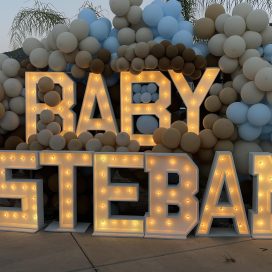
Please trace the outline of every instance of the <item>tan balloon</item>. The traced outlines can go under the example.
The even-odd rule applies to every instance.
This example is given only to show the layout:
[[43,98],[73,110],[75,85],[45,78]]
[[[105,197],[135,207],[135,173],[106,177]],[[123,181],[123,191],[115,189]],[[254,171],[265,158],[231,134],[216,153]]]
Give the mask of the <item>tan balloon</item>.
[[215,122],[216,121],[220,118],[217,114],[209,114],[205,116],[203,120],[203,127],[206,129],[212,129],[213,125]]
[[255,83],[258,88],[263,91],[268,92],[272,91],[272,68],[270,67],[265,67],[258,71],[257,72],[255,78]]
[[269,17],[266,11],[260,9],[256,9],[249,13],[249,14],[246,19],[247,28],[250,30],[254,31],[259,32],[263,31],[269,24]]
[[3,87],[4,85],[5,92],[8,97],[16,97],[20,95],[22,91],[23,87],[21,83],[18,79],[14,78],[10,78],[5,81]]
[[219,94],[220,101],[225,105],[229,105],[237,100],[238,98],[237,92],[231,87],[227,87],[223,89],[222,89]]
[[80,42],[79,47],[81,51],[87,51],[93,55],[94,55],[98,52],[101,47],[100,43],[98,42],[96,38],[92,37],[88,36],[90,37],[88,37],[84,39]]
[[84,69],[89,68],[90,62],[92,59],[92,54],[91,56],[90,52],[86,51],[79,51],[76,56],[75,61],[76,65],[80,68]]
[[83,146],[80,140],[78,139],[73,139],[68,143],[67,148],[68,146],[68,150],[77,151],[78,151],[82,150],[82,146]]
[[226,151],[233,152],[234,146],[232,142],[228,140],[221,140],[219,141],[218,141],[214,148],[214,151]]
[[111,11],[118,16],[123,16],[127,14],[130,8],[130,1],[128,0],[110,0],[109,4],[110,4]]
[[89,27],[88,23],[82,20],[73,20],[71,24],[69,30],[76,38],[80,41],[88,37],[89,31]]
[[264,98],[265,94],[265,93],[257,88],[254,82],[255,81],[250,81],[243,86],[241,92],[241,97],[244,103],[252,105],[253,104],[255,104],[259,102]]
[[216,112],[220,110],[222,106],[220,99],[215,95],[211,95],[213,96],[210,96],[206,99],[204,103],[205,107],[208,110],[206,111],[212,112]]
[[239,62],[241,66],[243,66],[245,62],[249,59],[253,57],[257,57],[260,58],[260,54],[258,50],[254,49],[247,49],[243,55],[239,58]]
[[248,3],[240,3],[236,5],[235,5],[234,9],[233,7],[232,15],[237,15],[243,17],[245,20],[247,17],[253,9],[251,5]]
[[216,4],[212,4],[208,6],[205,13],[205,17],[207,17],[215,21],[219,15],[223,14],[225,13],[225,9],[223,5],[215,3]]
[[228,57],[233,58],[237,58],[241,56],[245,53],[246,48],[246,44],[244,39],[239,36],[235,35],[233,35],[225,40],[223,50],[224,48],[224,52]]
[[229,74],[233,73],[237,69],[239,64],[237,59],[232,59],[224,55],[219,60],[219,66],[223,73]]
[[103,145],[110,146],[115,146],[116,142],[116,135],[115,133],[111,131],[108,131],[104,133],[103,136],[102,138],[101,136],[101,141]]
[[88,132],[83,132],[78,136],[78,140],[79,139],[85,148],[86,144],[89,140],[93,138],[93,137],[92,133]]
[[61,98],[58,92],[54,91],[49,91],[51,92],[47,92],[44,97],[44,101],[48,106],[53,107],[57,106],[61,101]]
[[48,77],[42,77],[38,82],[38,86],[39,90],[43,93],[45,93],[54,89],[54,83],[52,79]]
[[232,16],[228,18],[227,18],[224,24],[224,33],[228,36],[236,35],[241,36],[243,35],[246,29],[246,24],[244,18],[243,18],[240,16],[234,15],[236,16]]
[[59,123],[55,122],[52,122],[50,123],[45,127],[49,130],[55,135],[59,134],[61,131],[61,127]]
[[184,134],[181,139],[181,145],[180,145],[182,149],[186,152],[194,154],[198,152],[199,149],[201,144],[200,139],[200,137],[196,134],[192,132],[188,132]]
[[244,40],[246,44],[246,48],[249,49],[255,49],[261,46],[262,42],[262,37],[260,33],[253,31],[246,31],[243,35],[242,37]]
[[129,145],[128,146],[128,150],[131,152],[139,152],[140,150],[140,143],[139,145],[138,141],[134,140],[131,140]]
[[215,25],[216,31],[220,33],[224,33],[224,25],[226,20],[230,17],[232,17],[228,14],[225,13],[220,15],[216,18],[215,23]]
[[181,135],[178,129],[174,128],[169,128],[163,133],[162,138],[162,144],[166,147],[170,149],[174,149],[178,147],[180,144],[181,139]]
[[269,65],[267,62],[260,58],[256,57],[252,57],[245,62],[243,66],[243,73],[247,79],[248,78],[250,80],[254,80],[257,73],[261,70]]
[[44,124],[48,124],[52,122],[53,122],[55,117],[53,112],[50,110],[43,110],[40,115],[40,119]]
[[129,134],[125,132],[120,132],[122,133],[118,133],[116,137],[116,144],[119,146],[123,146],[127,147],[128,146],[130,142],[130,138]]
[[168,130],[165,128],[158,128],[154,131],[153,135],[153,139],[156,144],[162,144],[162,138],[163,134]]
[[135,31],[129,28],[122,28],[118,33],[118,40],[121,46],[122,45],[129,45],[134,43],[136,39],[136,35]]
[[181,136],[187,132],[188,132],[188,128],[186,123],[183,121],[178,121],[180,120],[176,121],[173,124],[172,122],[171,128],[175,128],[176,129],[180,132]]
[[58,72],[65,71],[66,67],[67,64],[63,54],[61,52],[57,51],[53,51],[50,55],[49,57],[48,64],[50,68],[51,69],[56,72]]
[[224,49],[223,51],[224,44],[227,38],[225,34],[217,34],[215,35],[209,39],[208,44],[209,52],[215,56],[220,57],[224,55]]
[[212,37],[214,35],[215,31],[215,25],[213,20],[209,18],[201,18],[195,22],[195,26],[194,28],[195,34],[198,38],[203,39],[208,39]]
[[37,68],[41,68],[40,69],[44,68],[48,66],[49,53],[46,49],[42,48],[36,48],[31,52],[29,57],[31,64]]
[[221,118],[214,122],[212,129],[215,136],[218,138],[223,140],[228,139],[231,137],[234,132],[234,126],[232,122],[228,119],[224,118]]
[[19,127],[20,123],[20,120],[17,114],[11,111],[6,111],[4,116],[0,121],[0,126],[3,130],[8,131],[12,131]]
[[213,148],[216,144],[217,143],[217,139],[214,135],[212,131],[213,130],[207,129],[203,129],[205,130],[200,131],[199,137],[200,137],[201,144],[201,148],[205,149],[209,149]]
[[164,146],[160,144],[157,145],[152,148],[152,152],[157,153],[170,153],[172,152],[171,149],[169,149]]
[[127,17],[121,17],[115,16],[113,19],[113,26],[118,30],[125,28],[129,26],[129,23],[127,19],[125,18]]
[[53,150],[59,151],[64,149],[66,145],[66,142],[64,137],[60,135],[53,135],[50,139],[49,143],[49,147]]
[[141,27],[143,28],[138,29],[136,33],[136,42],[148,42],[153,40],[153,34],[151,30],[150,29],[146,27]]
[[41,131],[37,134],[37,139],[40,144],[44,146],[49,146],[49,143],[50,139],[53,135],[54,134],[50,131],[51,130],[45,129]]
[[100,140],[98,139],[90,139],[86,144],[86,150],[89,151],[99,152],[102,148],[102,144]]

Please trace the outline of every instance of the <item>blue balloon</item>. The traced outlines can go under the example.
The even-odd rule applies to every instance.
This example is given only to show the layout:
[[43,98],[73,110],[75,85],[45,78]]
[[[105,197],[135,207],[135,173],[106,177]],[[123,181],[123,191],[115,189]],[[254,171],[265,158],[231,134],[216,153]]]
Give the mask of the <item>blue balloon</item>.
[[96,14],[93,10],[88,8],[85,8],[81,10],[78,16],[78,20],[79,19],[86,21],[89,25],[90,24],[97,20]]
[[145,7],[143,11],[143,20],[146,24],[147,25],[151,27],[157,27],[158,24],[161,19],[163,18],[164,14],[161,6],[156,3],[157,4],[151,4]]
[[110,36],[115,37],[117,37],[118,33],[118,30],[115,28],[113,28],[110,33]]
[[242,125],[238,128],[239,135],[243,140],[248,141],[254,141],[258,139],[261,134],[262,129],[261,127],[257,127],[253,126],[248,123],[246,123]]
[[104,21],[108,26],[108,27],[111,31],[112,27],[112,24],[110,20],[104,17],[99,18],[100,21]]
[[257,49],[260,54],[261,57],[262,55],[263,57],[264,51],[263,47],[258,47]]
[[196,55],[203,55],[201,51],[196,47],[191,48],[193,49]]
[[198,42],[200,43],[197,43],[193,46],[196,48],[202,53],[200,54],[206,57],[209,53],[209,51],[207,43],[203,42]]
[[269,45],[264,46],[263,51],[264,49],[264,55],[267,56],[272,56],[272,44],[267,44]]
[[172,39],[172,38],[176,33],[178,30],[178,23],[176,19],[172,17],[168,16],[166,16],[161,19],[158,25],[158,31],[161,36],[167,39]]
[[153,37],[155,38],[159,36],[160,35],[157,29],[158,28],[151,28],[152,34],[153,32]]
[[193,46],[193,36],[190,32],[182,30],[178,32],[174,35],[174,36],[172,40],[172,44],[176,45],[180,43],[184,44],[187,48],[192,48]]
[[227,109],[226,114],[227,118],[231,120],[234,124],[239,125],[243,124],[243,123],[247,122],[247,120],[248,106],[245,104],[241,102],[236,102],[231,104],[230,104]]
[[142,89],[142,88],[141,84],[133,84],[132,88],[134,93],[140,93]]
[[113,37],[109,37],[104,41],[103,46],[103,47],[112,53],[118,52],[117,51],[120,45],[117,39],[118,38]]
[[262,134],[271,134],[272,132],[272,126],[270,125],[266,125],[268,126],[264,126],[262,129]]
[[91,36],[95,37],[98,41],[102,42],[103,41],[109,36],[111,29],[109,28],[107,23],[103,20],[100,19],[94,22],[90,25],[90,36]]
[[183,21],[179,22],[179,30],[185,30],[191,33],[193,33],[193,28],[194,28],[192,23],[188,21]]
[[164,14],[167,16],[177,17],[176,18],[181,14],[182,11],[181,3],[176,0],[171,0],[167,2],[166,2],[164,6]]
[[264,104],[260,103],[259,103],[250,107],[248,111],[247,116],[248,121],[251,125],[261,127],[266,125],[270,122],[271,118],[271,111],[269,107]]

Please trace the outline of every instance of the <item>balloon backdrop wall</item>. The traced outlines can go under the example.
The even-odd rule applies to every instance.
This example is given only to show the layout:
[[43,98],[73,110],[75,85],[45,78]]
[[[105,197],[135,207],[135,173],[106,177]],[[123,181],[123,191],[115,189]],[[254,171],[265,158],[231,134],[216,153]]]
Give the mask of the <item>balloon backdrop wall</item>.
[[[269,15],[263,10],[254,10],[249,4],[243,3],[236,6],[231,14],[227,14],[223,6],[215,3],[207,8],[205,17],[192,22],[186,21],[182,15],[182,7],[179,1],[174,0],[166,1],[156,0],[142,9],[142,0],[109,0],[110,7],[115,16],[112,22],[105,17],[98,18],[94,11],[86,8],[81,10],[78,16],[69,26],[60,24],[56,25],[44,39],[28,38],[23,42],[23,51],[29,57],[21,63],[2,54],[0,56],[0,131],[2,144],[6,149],[31,150],[51,149],[56,150],[84,150],[110,152],[185,152],[189,153],[201,169],[209,166],[216,150],[225,150],[233,152],[239,173],[248,174],[248,154],[252,151],[270,151],[272,146],[272,28],[269,24]],[[163,72],[170,70],[184,74],[189,84],[195,87],[207,66],[219,66],[222,72],[210,90],[201,110],[201,130],[199,135],[189,132],[185,123],[186,113],[184,104],[174,86],[172,86],[172,103],[168,110],[172,113],[172,128],[160,128],[156,116],[138,116],[135,120],[135,127],[140,134],[152,134],[156,144],[153,148],[143,149],[124,132],[119,133],[94,131],[76,135],[73,131],[62,131],[62,119],[49,110],[42,111],[38,119],[37,133],[28,139],[24,139],[24,115],[25,111],[24,84],[24,75],[26,71],[44,71],[67,72],[77,83],[77,114],[83,99],[87,77],[90,72],[100,74],[105,77],[117,119],[120,119],[120,94],[119,77],[121,71],[129,71],[134,74],[138,74],[145,70],[159,70]],[[37,98],[39,102],[47,104],[49,108],[57,106],[62,100],[62,88],[49,78],[44,77],[37,83]],[[137,104],[142,103],[155,103],[159,96],[159,89],[155,82],[150,84],[134,84],[132,101]]]

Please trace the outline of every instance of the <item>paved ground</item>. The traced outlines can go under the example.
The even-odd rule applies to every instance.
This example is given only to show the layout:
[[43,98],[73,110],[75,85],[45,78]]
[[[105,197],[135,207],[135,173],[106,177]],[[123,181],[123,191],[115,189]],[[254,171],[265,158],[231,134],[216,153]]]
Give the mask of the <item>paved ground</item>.
[[143,272],[179,271],[188,272],[192,271],[205,272],[222,272],[229,271],[233,272],[237,271],[242,272],[268,272],[272,271],[272,240],[253,240],[249,238],[190,238],[186,240],[163,240],[116,238],[102,238],[92,237],[90,233],[82,234],[40,232],[35,234],[0,232],[0,272],[9,272],[13,271],[20,272],[44,271],[57,272],[95,272],[93,271],[106,272],[116,271]]

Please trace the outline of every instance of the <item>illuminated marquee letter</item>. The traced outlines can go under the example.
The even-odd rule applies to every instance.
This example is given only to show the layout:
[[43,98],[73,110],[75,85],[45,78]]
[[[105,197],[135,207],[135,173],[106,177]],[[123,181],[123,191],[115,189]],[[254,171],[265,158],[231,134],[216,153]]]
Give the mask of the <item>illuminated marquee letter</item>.
[[144,154],[138,154],[127,153],[119,154],[105,154],[102,153],[94,155],[94,170],[95,168],[94,177],[94,231],[93,235],[98,236],[117,236],[144,237],[144,218],[129,216],[115,216],[110,214],[111,201],[137,201],[139,198],[139,188],[138,184],[111,183],[110,168],[144,168]]
[[[198,229],[197,235],[202,236],[209,236],[210,231],[213,219],[216,218],[233,218],[233,222],[235,227],[236,232],[240,235],[249,235],[249,229],[246,215],[241,193],[238,179],[233,160],[232,154],[229,152],[217,152],[214,159],[202,206],[201,218]],[[219,201],[222,191],[224,183],[228,194],[229,202],[231,203],[219,203]]]
[[272,238],[272,157],[270,153],[251,153],[250,156],[250,174],[254,176],[253,206],[253,210],[249,210],[249,218],[251,226],[251,233],[254,238]]
[[[77,129],[77,135],[78,135],[89,130],[94,130],[111,131],[117,134],[118,132],[117,126],[113,110],[110,99],[104,79],[101,75],[94,74],[90,74],[87,85],[81,112]],[[96,104],[96,99],[101,115],[101,119],[93,118]]]
[[[75,96],[75,86],[73,81],[65,73],[55,72],[26,72],[26,78],[25,82],[26,86],[26,95],[25,93],[26,101],[26,139],[28,140],[29,136],[37,133],[37,117],[42,111],[46,109],[50,109],[54,114],[58,115],[62,118],[63,122],[63,131],[75,131],[75,113],[71,109],[75,104],[76,99]],[[52,79],[55,84],[59,84],[62,88],[62,101],[58,106],[54,107],[50,107],[44,103],[37,103],[37,82],[43,77],[48,77]]]
[[92,153],[88,152],[60,152],[44,151],[40,153],[40,160],[42,165],[58,166],[59,172],[59,222],[54,222],[48,226],[47,231],[56,231],[85,232],[90,224],[77,223],[77,219],[76,176],[75,166],[86,167],[92,167]]
[[[122,72],[121,75],[121,131],[126,132],[131,136],[131,139],[136,140],[140,143],[141,146],[155,146],[152,135],[144,135],[134,134],[133,120],[133,116],[138,115],[156,115],[158,118],[160,127],[169,128],[171,124],[171,115],[167,109],[171,102],[171,86],[170,82],[161,72],[157,71],[150,71],[144,72],[138,75],[134,75],[128,72]],[[159,99],[155,103],[145,104],[134,104],[132,101],[132,83],[153,83],[155,82],[159,87]]]
[[[145,170],[149,172],[149,214],[146,215],[145,237],[168,238],[180,238],[185,239],[198,222],[198,201],[195,195],[198,191],[198,169],[188,155],[184,154],[167,155],[155,154],[146,154],[146,168]],[[176,173],[179,177],[179,183],[176,185],[168,185],[168,173]],[[168,214],[169,205],[173,205],[178,206],[180,212],[172,214]]]
[[200,107],[204,100],[209,90],[220,71],[220,69],[216,68],[208,68],[205,72],[198,85],[194,91],[192,91],[189,85],[184,77],[182,73],[176,73],[173,71],[169,71],[171,77],[183,101],[187,108],[187,119],[188,131],[193,133],[199,134],[200,112]]
[[0,230],[16,231],[35,232],[39,230],[39,228],[43,226],[43,185],[42,180],[32,179],[12,179],[12,169],[21,169],[34,170],[39,169],[38,156],[37,152],[24,152],[18,151],[14,152],[2,151],[0,153],[0,198],[7,199],[21,199],[21,208],[0,208]]

